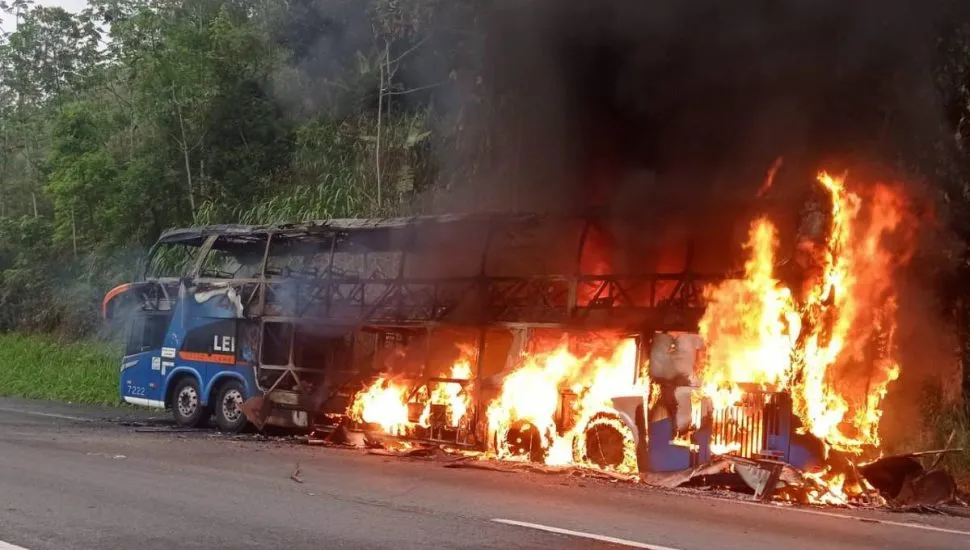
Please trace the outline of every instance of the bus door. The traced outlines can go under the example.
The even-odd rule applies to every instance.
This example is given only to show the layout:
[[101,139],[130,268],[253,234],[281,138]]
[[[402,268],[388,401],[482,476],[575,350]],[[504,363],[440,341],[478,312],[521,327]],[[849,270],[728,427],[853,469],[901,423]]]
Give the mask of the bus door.
[[125,356],[123,361],[120,381],[122,400],[132,404],[160,408],[164,407],[162,362],[162,347],[171,318],[170,312],[147,311],[133,313],[127,332]]

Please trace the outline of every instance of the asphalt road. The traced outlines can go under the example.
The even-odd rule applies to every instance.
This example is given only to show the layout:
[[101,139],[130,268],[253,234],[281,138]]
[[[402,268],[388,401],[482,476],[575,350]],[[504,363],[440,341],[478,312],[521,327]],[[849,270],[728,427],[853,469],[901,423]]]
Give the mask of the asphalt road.
[[[671,493],[592,480],[533,474],[516,474],[444,468],[438,464],[278,442],[228,438],[211,433],[143,433],[122,421],[147,415],[53,404],[0,399],[0,550],[206,548],[394,548],[534,548],[567,549],[608,548],[789,550],[808,549],[915,548],[970,549],[970,519],[902,514],[804,510]],[[298,463],[303,484],[289,479]]]

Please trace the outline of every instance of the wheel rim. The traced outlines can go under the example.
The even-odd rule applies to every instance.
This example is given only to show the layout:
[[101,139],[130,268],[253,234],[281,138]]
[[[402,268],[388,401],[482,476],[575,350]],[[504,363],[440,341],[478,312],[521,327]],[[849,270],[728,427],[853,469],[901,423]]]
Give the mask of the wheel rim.
[[237,422],[242,416],[242,411],[240,407],[243,401],[241,392],[236,389],[229,389],[224,395],[222,402],[222,412],[223,416],[228,422],[233,423]]
[[195,414],[199,407],[198,393],[194,387],[190,386],[186,386],[179,392],[177,404],[179,413],[184,417],[190,417]]

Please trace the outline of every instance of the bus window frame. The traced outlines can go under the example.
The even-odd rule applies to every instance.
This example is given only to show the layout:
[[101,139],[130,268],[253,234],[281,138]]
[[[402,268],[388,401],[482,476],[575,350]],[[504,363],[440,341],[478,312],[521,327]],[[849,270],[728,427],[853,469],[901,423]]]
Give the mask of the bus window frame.
[[[133,313],[131,322],[126,330],[124,347],[124,353],[126,357],[134,356],[161,349],[164,344],[173,316],[170,311],[149,311],[141,310]],[[155,327],[156,332],[153,339],[149,342],[145,342],[146,326],[149,321],[162,324]],[[137,330],[139,341],[138,347],[132,345]]]

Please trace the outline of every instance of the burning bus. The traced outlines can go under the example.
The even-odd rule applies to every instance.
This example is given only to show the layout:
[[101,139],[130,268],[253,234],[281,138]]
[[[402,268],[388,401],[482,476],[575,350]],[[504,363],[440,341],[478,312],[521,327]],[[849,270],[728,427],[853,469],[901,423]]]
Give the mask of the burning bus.
[[128,403],[171,409],[178,424],[200,426],[214,414],[219,428],[235,432],[248,424],[294,426],[325,430],[345,426],[407,440],[438,443],[548,464],[578,464],[624,471],[671,471],[692,467],[719,453],[780,460],[802,467],[823,467],[828,450],[859,454],[878,445],[879,403],[900,369],[893,361],[894,297],[890,274],[907,255],[883,242],[906,231],[905,204],[898,192],[880,185],[859,194],[848,192],[843,179],[822,174],[817,185],[823,199],[797,216],[760,217],[765,202],[710,213],[702,235],[650,218],[494,214],[316,222],[262,226],[216,226],[170,230],[158,239],[141,280],[111,290],[103,304],[106,316],[127,315],[129,329],[119,391]]

